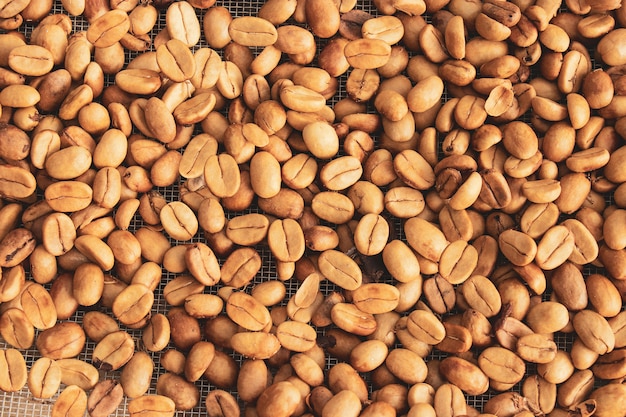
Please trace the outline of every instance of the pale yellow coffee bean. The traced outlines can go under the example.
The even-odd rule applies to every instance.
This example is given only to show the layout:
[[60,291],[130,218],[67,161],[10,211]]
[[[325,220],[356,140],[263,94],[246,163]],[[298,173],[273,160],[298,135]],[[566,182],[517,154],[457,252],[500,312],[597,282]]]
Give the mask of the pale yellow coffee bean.
[[171,3],[166,12],[166,28],[169,35],[172,39],[177,39],[183,42],[187,47],[191,47],[195,45],[199,42],[201,33],[199,21],[197,17],[196,12],[190,3],[186,1]]

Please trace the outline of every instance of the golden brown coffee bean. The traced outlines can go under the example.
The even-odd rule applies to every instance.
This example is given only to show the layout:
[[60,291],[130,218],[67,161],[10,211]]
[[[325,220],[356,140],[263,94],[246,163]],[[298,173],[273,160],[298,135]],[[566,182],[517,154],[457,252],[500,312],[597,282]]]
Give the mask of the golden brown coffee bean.
[[287,417],[293,413],[299,404],[302,397],[300,391],[291,383],[287,381],[280,381],[271,385],[258,397],[256,409],[260,417],[268,417],[272,416],[281,417]]
[[397,175],[408,185],[419,190],[424,190],[429,188],[434,185],[435,179],[434,173],[431,166],[427,162],[417,151],[411,150],[404,150],[397,155],[394,159],[394,168]]
[[566,382],[557,388],[557,401],[560,406],[565,407],[578,404],[590,394],[593,388],[594,378],[591,370],[586,369],[575,372]]
[[556,343],[549,337],[543,334],[534,333],[520,337],[517,341],[516,352],[521,358],[529,362],[536,363],[546,363],[551,361],[555,358],[557,349]]
[[236,323],[248,330],[255,331],[259,331],[264,329],[271,324],[271,318],[268,309],[251,296],[242,292],[235,292],[230,296],[226,302],[226,311],[229,317]]
[[437,262],[441,256],[448,243],[442,231],[432,223],[417,217],[414,217],[407,220],[404,227],[408,244],[418,253],[429,260]]
[[36,181],[34,176],[27,170],[18,166],[8,165],[0,165],[0,194],[8,198],[13,198],[17,199],[24,198],[31,196],[35,190],[36,186]]
[[241,181],[241,177],[237,163],[231,155],[223,153],[218,155],[211,155],[207,160],[204,167],[204,176],[207,181],[210,191],[218,197],[232,197],[238,191]]
[[40,76],[49,73],[54,65],[54,59],[52,53],[47,49],[38,45],[33,44],[31,45],[24,45],[13,48],[8,56],[8,64],[11,69],[20,74],[27,76]]
[[149,314],[154,301],[154,294],[146,286],[139,284],[133,284],[125,288],[115,299],[112,306],[113,312],[120,322],[127,325],[130,325],[138,323],[145,319]]
[[76,385],[68,385],[59,395],[52,408],[51,415],[55,417],[67,416],[76,417],[83,416],[87,410],[87,395],[83,389]]
[[228,32],[232,40],[237,43],[246,46],[250,46],[261,47],[271,45],[275,43],[278,37],[276,28],[272,23],[261,17],[244,16],[233,19],[228,26]]
[[170,202],[160,210],[160,218],[165,230],[172,238],[183,241],[191,239],[197,232],[198,228],[198,221],[194,213],[187,205],[182,202]]
[[445,336],[445,329],[443,325],[434,314],[423,310],[415,310],[408,315],[407,328],[412,336],[428,344],[434,345],[441,342]]
[[468,408],[464,395],[460,388],[453,384],[449,383],[442,383],[436,390],[433,400],[433,408],[435,409],[436,415],[450,416],[465,413],[467,412]]
[[501,347],[494,346],[486,349],[478,356],[478,364],[480,368],[490,379],[503,384],[513,384],[519,382],[525,374],[526,366],[523,360],[513,352]]
[[489,380],[479,367],[464,359],[456,357],[448,357],[441,361],[439,365],[439,369],[446,379],[457,386],[469,395],[479,395],[485,392],[489,387]]
[[134,399],[129,402],[128,407],[129,414],[133,417],[137,417],[143,415],[147,412],[159,417],[170,417],[174,416],[176,410],[174,401],[166,396],[160,395],[144,395]]
[[606,319],[597,313],[591,310],[583,310],[576,314],[572,321],[575,330],[578,336],[581,340],[588,348],[601,355],[612,351],[615,345],[615,337]]
[[23,310],[16,308],[9,308],[0,315],[0,333],[5,341],[10,345],[18,349],[27,349],[31,347],[35,338],[34,327],[30,322]]
[[555,269],[550,281],[553,288],[553,294],[557,296],[559,301],[565,305],[570,310],[574,311],[581,310],[587,307],[588,297],[584,279],[581,273],[575,265],[569,262],[566,262]]
[[399,290],[395,287],[388,284],[376,283],[371,283],[367,284],[363,284],[352,293],[352,302],[363,312],[374,314],[380,314],[394,310],[397,306],[400,298]]
[[464,282],[469,277],[476,266],[478,261],[478,253],[474,247],[470,245],[464,240],[456,240],[445,248],[441,255],[439,263],[439,274],[453,284],[459,284]]
[[48,399],[56,395],[61,383],[61,370],[53,359],[43,357],[36,360],[33,364],[29,372],[27,382],[29,390],[35,398]]
[[180,82],[191,79],[196,71],[194,56],[186,44],[183,41],[173,38],[157,48],[156,55],[157,62],[163,74],[173,81]]
[[83,318],[83,327],[86,335],[94,342],[98,342],[108,334],[119,330],[119,327],[113,318],[103,313],[95,311],[90,311],[85,314]]
[[114,412],[123,400],[123,389],[119,382],[115,380],[103,380],[96,385],[90,394],[87,403],[87,408],[89,415],[93,417],[106,416]]
[[207,396],[205,400],[205,405],[210,416],[211,415],[221,415],[225,417],[234,417],[240,415],[240,408],[234,396],[228,392],[223,390],[212,390]]
[[561,330],[567,325],[570,319],[566,307],[561,303],[550,301],[544,301],[546,302],[541,302],[531,307],[528,312],[525,320],[529,327],[537,333],[542,333],[546,334]]
[[314,328],[307,324],[296,321],[285,321],[277,326],[276,335],[282,346],[283,347],[294,352],[305,352],[314,347],[317,337],[316,333]]
[[147,326],[142,335],[142,340],[144,344],[149,351],[161,351],[166,347],[170,339],[170,323],[167,317],[162,314],[157,314],[152,316]]
[[151,384],[154,364],[150,356],[146,352],[137,351],[133,356],[129,362],[124,367],[120,376],[120,383],[123,390],[124,394],[131,398],[139,398],[147,392]]
[[99,48],[105,48],[111,46],[122,39],[123,35],[129,31],[130,27],[130,20],[127,13],[122,10],[111,10],[94,20],[87,30],[87,40],[95,46]]
[[368,313],[363,312],[357,308],[354,304],[342,303],[338,303],[331,308],[331,318],[334,324],[341,329],[353,334],[364,336],[370,335],[376,330],[377,324],[373,315]]
[[442,341],[436,345],[437,349],[445,352],[454,353],[460,353],[467,352],[471,347],[473,342],[472,335],[469,330],[460,324],[456,324],[447,322],[443,322],[446,331],[446,335]]
[[93,190],[89,185],[78,181],[61,181],[48,186],[45,191],[45,197],[47,202],[55,211],[64,212],[73,212],[81,210],[89,206],[92,200]]
[[336,250],[326,250],[319,255],[318,262],[318,266],[323,275],[328,279],[346,290],[355,290],[362,284],[362,274],[360,269],[354,260],[347,255]]
[[231,339],[232,348],[236,351],[249,358],[254,359],[267,359],[275,354],[280,348],[280,343],[277,337],[271,333],[261,332],[240,332],[233,335]]
[[0,351],[0,372],[3,376],[1,389],[6,392],[13,392],[18,391],[27,383],[27,373],[25,360],[21,353],[15,349],[8,349]]
[[99,369],[104,370],[114,370],[118,369],[127,363],[131,358],[134,353],[134,342],[130,335],[124,331],[118,331],[106,335],[96,346],[93,351],[92,360],[93,364]]
[[537,265],[544,269],[550,270],[557,267],[565,262],[572,252],[574,245],[574,237],[565,226],[558,225],[552,227],[546,231],[541,240],[537,245],[537,254],[535,258]]
[[381,67],[387,63],[391,54],[391,47],[385,41],[378,39],[357,39],[351,41],[345,46],[344,53],[349,64],[355,68],[362,69],[373,69]]
[[36,346],[39,352],[45,357],[55,360],[75,357],[83,350],[86,340],[86,336],[81,326],[76,323],[70,322],[61,322],[52,327],[41,332],[37,338]]
[[201,293],[205,286],[199,282],[194,278],[192,276],[183,274],[178,276],[167,283],[163,290],[163,294],[168,304],[176,306],[182,306],[186,298],[191,295]]
[[98,383],[99,377],[98,370],[93,366],[82,360],[70,358],[66,359],[62,359],[55,361],[61,369],[61,383],[67,385],[76,385],[84,390],[91,390]]

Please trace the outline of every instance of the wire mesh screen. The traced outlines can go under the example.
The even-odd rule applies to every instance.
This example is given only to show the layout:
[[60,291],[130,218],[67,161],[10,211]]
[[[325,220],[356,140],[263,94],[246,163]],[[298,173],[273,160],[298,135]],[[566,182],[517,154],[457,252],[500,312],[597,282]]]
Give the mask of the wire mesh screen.
[[[0,414],[4,416],[38,417],[50,414],[56,396],[50,400],[40,400],[33,397],[26,386],[17,393],[0,393]],[[262,267],[246,290],[248,291],[257,284],[276,279],[276,265],[270,250],[266,245],[260,244],[257,248],[262,259]],[[255,15],[263,3],[262,0],[243,1],[231,0],[218,0],[216,5],[226,7],[234,17]],[[203,400],[208,393],[216,388],[204,377],[194,383],[200,393],[200,403],[190,411],[178,411],[176,416],[203,416],[208,414]],[[171,307],[166,303],[163,293],[166,284],[178,275],[164,270],[162,280],[155,292],[155,299],[152,314],[161,313],[166,314]],[[156,384],[158,377],[165,372],[159,359],[164,352],[150,353],[155,365],[152,381],[148,394],[156,394]],[[179,184],[174,186],[158,189],[168,203],[180,200]],[[483,395],[466,396],[469,405],[480,410],[488,398],[496,394],[493,390]],[[96,305],[91,309],[81,308],[67,321],[81,323],[85,313],[90,310],[96,310],[112,315],[110,309]],[[331,106],[347,96],[345,85],[347,74],[343,74],[340,79],[337,93],[328,101]],[[573,339],[572,334],[556,333],[555,341],[561,350],[569,350]],[[372,2],[358,0],[356,8],[376,16],[380,15]],[[96,344],[88,339],[84,349],[78,358],[90,362]],[[41,356],[34,346],[30,349],[23,351],[28,368]],[[74,32],[86,31],[88,24],[83,17],[72,17]],[[165,13],[161,11],[154,29],[150,34],[153,39],[165,26]],[[287,294],[285,301],[295,293],[300,283],[293,279],[286,282]],[[121,327],[129,332],[139,350],[142,345],[141,339],[142,331]],[[125,398],[114,415],[119,417],[128,415],[127,407],[129,399]],[[27,21],[19,30],[28,38],[36,24]],[[325,295],[337,289],[330,281],[322,281],[321,290]],[[434,349],[426,360],[441,359],[447,357],[445,353]],[[101,372],[101,379],[119,379],[120,371],[113,372]],[[59,0],[54,0],[52,13],[66,14]],[[130,228],[133,232],[144,225],[138,214]],[[126,63],[130,62],[138,53],[125,50]],[[337,359],[326,355],[327,368],[337,363]],[[199,43],[192,50],[208,46],[206,39],[202,36]],[[200,232],[190,242],[205,242],[204,236]],[[394,219],[395,229],[401,233],[402,227],[399,219]],[[229,352],[239,364],[243,359],[241,355]],[[198,10],[198,17],[202,26],[205,11]],[[217,293],[218,287],[204,289],[206,293]],[[254,206],[245,211],[246,213],[259,212],[258,207]],[[113,83],[114,75],[107,75],[106,85]],[[4,341],[0,339],[0,349],[9,347]],[[364,379],[371,383],[371,375],[363,374]],[[528,365],[528,374],[533,374],[534,366]],[[519,392],[521,384],[517,384],[512,390]],[[228,218],[243,213],[227,213]],[[319,41],[318,50],[323,47],[325,41]],[[447,94],[444,90],[443,101],[449,100]],[[551,293],[544,294],[544,299],[549,299]],[[232,387],[231,392],[237,397],[236,389]],[[171,240],[172,245],[183,243]],[[426,20],[430,22],[430,16],[425,16]],[[389,276],[382,279],[392,281]],[[324,329],[320,329],[320,335],[324,334]],[[261,50],[253,49],[255,54]],[[220,258],[220,265],[225,260]],[[242,410],[246,407],[241,402]],[[298,24],[290,20],[289,23]],[[374,389],[370,383],[370,390]]]

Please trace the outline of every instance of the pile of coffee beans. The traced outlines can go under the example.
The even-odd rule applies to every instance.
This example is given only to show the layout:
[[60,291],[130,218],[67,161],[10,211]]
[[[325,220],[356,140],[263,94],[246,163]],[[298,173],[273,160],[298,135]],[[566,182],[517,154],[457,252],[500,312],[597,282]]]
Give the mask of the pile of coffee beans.
[[310,417],[530,417],[625,417],[626,413],[626,8],[620,0],[372,0],[270,0],[248,4],[210,0],[0,0],[0,337],[0,388],[9,400],[25,391],[30,408],[48,407],[51,417],[126,415],[160,417],[198,413],[209,416]]

